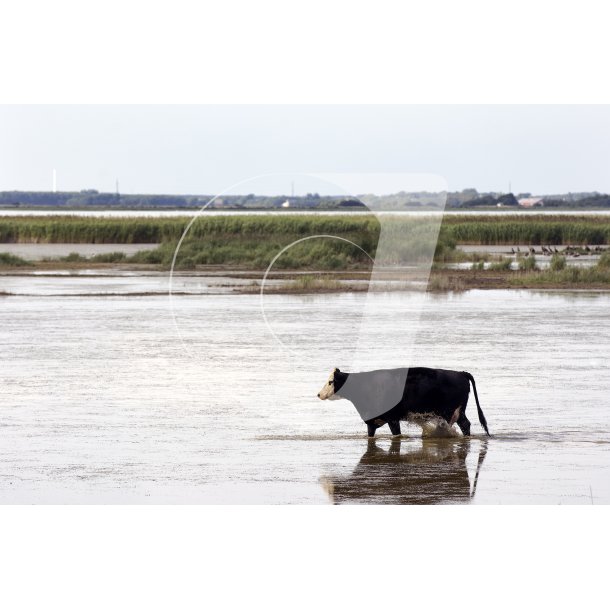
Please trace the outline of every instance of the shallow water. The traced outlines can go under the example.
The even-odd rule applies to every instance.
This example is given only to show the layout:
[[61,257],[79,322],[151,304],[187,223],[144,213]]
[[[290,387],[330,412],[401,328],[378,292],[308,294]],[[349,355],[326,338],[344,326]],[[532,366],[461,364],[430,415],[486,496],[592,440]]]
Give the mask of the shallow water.
[[[468,253],[479,253],[502,256],[506,259],[511,259],[511,269],[518,270],[520,257],[524,253],[529,253],[530,246],[522,244],[517,246],[503,245],[460,245],[458,249]],[[602,253],[609,249],[604,245],[599,251],[593,251],[589,254],[583,254],[576,257],[571,255],[565,257],[566,266],[583,267],[591,267],[597,264]],[[543,254],[538,246],[535,251],[536,266],[541,269],[549,269],[553,254]],[[463,262],[445,265],[449,268],[462,269],[469,269],[473,267],[473,262]],[[489,269],[493,264],[493,262],[484,262],[484,268]],[[563,246],[560,246],[557,251],[562,254],[565,250]],[[515,254],[515,248],[519,248],[520,255]]]
[[[168,274],[164,272],[151,271],[143,274],[134,271],[115,269],[37,272],[0,275],[0,291],[13,296],[25,296],[33,298],[44,296],[78,296],[87,297],[122,296],[151,296],[168,297]],[[254,278],[238,278],[219,275],[188,275],[175,273],[173,277],[172,288],[174,294],[203,295],[229,293],[253,287]],[[285,280],[267,279],[266,285],[272,287],[283,286]]]
[[[566,259],[566,267],[572,267],[589,268],[595,266],[600,258],[589,256],[585,257]],[[458,263],[448,263],[444,265],[445,268],[450,269],[471,270],[478,263],[468,262],[462,262]],[[541,270],[550,269],[551,257],[544,257],[536,256],[536,267]],[[519,271],[519,260],[515,258],[511,262],[510,269],[514,271]],[[483,262],[483,269],[488,270],[493,268],[494,262]]]
[[[263,322],[258,295],[212,295],[174,296],[172,313],[167,297],[50,296],[41,288],[37,296],[0,297],[0,501],[4,503],[129,503],[346,503],[610,503],[610,397],[607,371],[610,352],[610,294],[593,292],[476,291],[444,295],[380,294],[372,296],[381,313],[371,328],[379,343],[370,352],[372,368],[413,364],[468,370],[475,376],[478,392],[493,437],[484,437],[471,396],[467,413],[473,425],[472,438],[423,438],[420,427],[404,424],[401,441],[391,439],[386,426],[371,443],[353,405],[346,401],[320,401],[315,397],[334,365],[349,371],[357,344],[358,322],[366,295],[267,296],[264,301],[269,327]],[[421,322],[411,331],[415,344],[405,345],[398,322],[406,311],[416,312],[422,306]],[[30,277],[15,277],[17,292],[36,293]],[[100,278],[79,278],[78,282],[96,282]],[[280,347],[270,330],[285,344]]]
[[64,257],[74,253],[87,257],[96,255],[120,252],[126,255],[132,255],[138,252],[153,250],[157,248],[159,244],[152,244],[148,243],[140,244],[99,244],[77,243],[0,243],[0,253],[6,253],[21,257],[29,261],[40,261],[47,258],[53,258]]

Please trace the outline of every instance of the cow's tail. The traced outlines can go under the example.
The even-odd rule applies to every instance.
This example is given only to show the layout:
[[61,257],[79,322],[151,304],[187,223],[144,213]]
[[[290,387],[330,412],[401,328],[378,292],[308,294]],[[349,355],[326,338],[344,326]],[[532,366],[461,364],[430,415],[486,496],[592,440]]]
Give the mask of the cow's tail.
[[480,405],[477,392],[474,377],[469,373],[463,370],[463,372],[470,381],[472,385],[476,402],[477,408],[478,416],[480,423],[489,437],[491,433],[489,433],[486,419]]

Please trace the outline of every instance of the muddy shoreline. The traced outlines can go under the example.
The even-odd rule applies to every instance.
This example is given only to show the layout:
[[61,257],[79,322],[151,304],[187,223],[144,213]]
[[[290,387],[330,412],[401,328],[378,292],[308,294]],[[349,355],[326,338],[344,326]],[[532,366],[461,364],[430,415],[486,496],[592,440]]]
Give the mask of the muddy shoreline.
[[[377,291],[381,292],[422,290],[424,284],[428,292],[455,292],[473,290],[514,290],[525,289],[548,290],[585,290],[610,291],[610,283],[596,281],[558,282],[544,277],[545,271],[527,271],[435,268],[431,272],[429,278],[425,275],[410,277],[406,284],[399,271],[390,271],[375,284],[370,283],[370,270],[353,269],[348,271],[322,271],[311,269],[287,270],[274,270],[268,274],[265,294],[310,294]],[[134,276],[169,277],[170,271],[159,265],[141,264],[117,264],[82,262],[37,262],[24,266],[0,266],[0,277],[24,276],[54,278],[76,277],[115,277]],[[235,266],[221,265],[205,265],[191,271],[174,272],[174,278],[211,278],[222,288],[222,277],[231,280],[232,294],[249,294],[260,292],[264,271]],[[11,292],[3,291],[0,279],[0,294],[10,297]],[[176,290],[175,295],[183,293]]]

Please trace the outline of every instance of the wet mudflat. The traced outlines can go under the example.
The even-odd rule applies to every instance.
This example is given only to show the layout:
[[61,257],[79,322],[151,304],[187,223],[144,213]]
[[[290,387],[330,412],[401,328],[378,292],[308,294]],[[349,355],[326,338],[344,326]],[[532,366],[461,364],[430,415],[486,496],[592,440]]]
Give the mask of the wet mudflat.
[[[263,300],[266,324],[258,295],[208,294],[165,296],[97,296],[96,278],[78,278],[89,283],[91,296],[76,296],[49,288],[49,277],[37,293],[28,277],[12,278],[11,292],[28,296],[0,297],[0,499],[1,503],[433,503],[610,504],[610,396],[607,369],[610,353],[610,294],[599,292],[470,291],[458,294],[426,295],[399,293],[370,295],[377,314],[367,321],[366,339],[375,338],[375,345],[366,352],[374,368],[412,364],[466,370],[473,374],[492,437],[487,439],[479,425],[472,395],[467,410],[475,434],[470,438],[422,438],[421,428],[404,424],[402,439],[392,439],[384,427],[371,442],[353,406],[347,401],[319,401],[315,396],[335,365],[346,371],[362,368],[362,335],[360,327],[367,294],[271,295]],[[129,289],[143,294],[151,281],[132,277]],[[404,321],[413,326],[403,333],[400,326]]]
[[152,250],[158,247],[158,244],[135,244],[131,243],[127,244],[111,244],[67,243],[2,243],[0,246],[0,252],[4,252],[21,257],[29,261],[38,261],[60,257],[64,257],[74,253],[84,257],[120,252],[126,255],[132,255],[138,252]]

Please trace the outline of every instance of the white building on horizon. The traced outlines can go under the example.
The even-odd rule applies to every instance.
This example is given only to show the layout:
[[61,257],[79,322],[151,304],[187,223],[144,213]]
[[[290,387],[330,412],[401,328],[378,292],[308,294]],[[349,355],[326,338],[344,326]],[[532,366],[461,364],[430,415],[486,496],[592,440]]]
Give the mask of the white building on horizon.
[[533,207],[544,207],[544,202],[543,198],[539,197],[529,197],[527,198],[523,198],[518,200],[518,204],[522,207],[530,208]]

